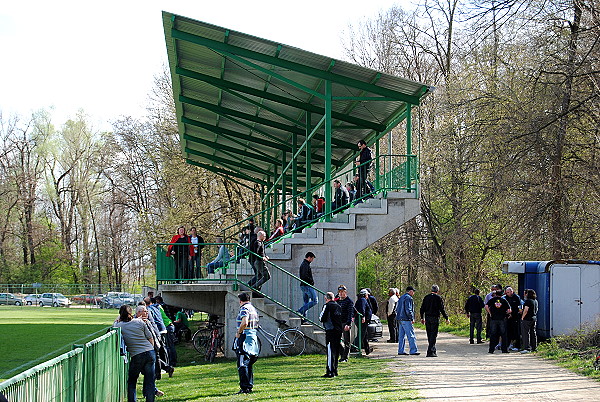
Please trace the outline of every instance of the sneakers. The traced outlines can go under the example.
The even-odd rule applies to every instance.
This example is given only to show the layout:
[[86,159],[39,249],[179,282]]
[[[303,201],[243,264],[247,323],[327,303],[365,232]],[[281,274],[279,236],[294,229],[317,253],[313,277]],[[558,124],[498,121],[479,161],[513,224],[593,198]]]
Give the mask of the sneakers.
[[519,351],[519,349],[515,347],[508,349],[511,351]]
[[477,343],[478,344],[482,344],[486,342],[482,340],[478,340]]
[[531,352],[530,350],[526,349],[522,350],[519,352],[522,354],[526,354]]
[[404,352],[402,353],[398,353],[398,355],[407,355],[409,354]]
[[420,355],[420,352],[417,352],[409,354],[412,355],[416,355],[414,356],[419,355]]
[[391,340],[392,339],[385,341],[388,343],[397,343],[397,341]]
[[348,362],[348,359],[343,359],[339,360],[339,363],[344,363]]
[[248,394],[252,393],[252,390],[250,389],[241,389],[235,394]]
[[334,376],[334,374],[328,373],[326,374],[325,374],[321,377],[324,378],[333,378]]

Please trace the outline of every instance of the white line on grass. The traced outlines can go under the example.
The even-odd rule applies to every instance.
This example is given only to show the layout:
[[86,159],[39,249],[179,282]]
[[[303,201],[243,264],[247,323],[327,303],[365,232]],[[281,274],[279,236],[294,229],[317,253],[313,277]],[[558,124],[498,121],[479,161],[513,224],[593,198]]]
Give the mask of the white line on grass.
[[[48,353],[36,359],[32,360],[17,367],[6,372],[1,376],[5,377],[10,378],[10,374],[19,370],[24,367],[33,364],[31,363],[36,363],[41,360],[45,359],[49,356],[61,351],[68,346],[64,346],[56,350]],[[71,343],[76,344],[81,341],[102,332],[106,331],[106,327],[96,332],[85,336]]]

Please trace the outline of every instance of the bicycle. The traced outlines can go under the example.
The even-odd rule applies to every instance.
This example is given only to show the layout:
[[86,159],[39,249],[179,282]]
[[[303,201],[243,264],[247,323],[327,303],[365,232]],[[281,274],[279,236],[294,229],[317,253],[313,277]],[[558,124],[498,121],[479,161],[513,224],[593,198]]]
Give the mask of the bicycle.
[[219,349],[222,353],[223,351],[222,347],[224,335],[222,331],[224,324],[211,320],[206,327],[201,328],[196,331],[192,337],[192,342],[194,347],[200,355],[204,355],[207,362],[213,362]]
[[[276,334],[271,334],[259,325],[256,330],[269,342],[274,352],[280,350],[282,354],[286,356],[299,356],[304,352],[306,344],[304,333],[296,328],[291,328],[283,330],[280,328],[286,322],[286,320],[275,320],[279,325]],[[259,349],[259,354],[262,347],[260,339],[258,337]]]

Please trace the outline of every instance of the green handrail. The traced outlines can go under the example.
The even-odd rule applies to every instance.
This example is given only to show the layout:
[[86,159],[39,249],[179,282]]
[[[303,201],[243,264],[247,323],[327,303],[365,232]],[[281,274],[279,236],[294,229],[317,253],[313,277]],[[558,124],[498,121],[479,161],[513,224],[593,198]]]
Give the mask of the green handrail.
[[[358,166],[359,167],[371,163],[377,162],[383,168],[381,173],[374,171],[377,176],[375,182],[380,185],[372,192],[354,200],[355,203],[378,193],[398,190],[417,191],[418,176],[417,159],[417,155],[402,155],[391,154],[387,155],[379,155],[379,157]],[[250,216],[239,222],[237,222],[222,229],[222,235],[224,239],[230,238],[232,236],[228,231],[233,228],[238,228],[245,225],[243,223],[249,219],[265,216],[278,211],[282,205],[286,205],[286,210],[289,203],[297,201],[298,198],[306,198],[306,202],[310,202],[309,196],[326,185],[331,185],[333,181],[341,177],[355,172],[357,167],[353,167],[338,173],[329,179],[314,186],[303,192],[299,192],[296,196],[292,196],[283,201],[278,202],[266,209]],[[326,219],[346,208],[345,206],[324,215]],[[296,228],[296,230],[309,226],[317,220],[315,220]],[[404,162],[393,162],[399,158]],[[269,228],[265,228],[268,235]],[[332,200],[326,200],[326,202],[332,202]]]

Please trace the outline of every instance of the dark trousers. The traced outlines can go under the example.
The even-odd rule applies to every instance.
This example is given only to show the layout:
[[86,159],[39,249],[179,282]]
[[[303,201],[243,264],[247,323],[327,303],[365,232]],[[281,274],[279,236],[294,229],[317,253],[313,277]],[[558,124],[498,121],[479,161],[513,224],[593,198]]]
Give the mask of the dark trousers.
[[256,259],[252,265],[255,275],[248,283],[249,286],[260,290],[262,285],[267,282],[271,278],[270,273],[265,263],[262,259]]
[[359,198],[367,194],[369,191],[367,184],[368,173],[368,169],[366,165],[362,166],[361,165],[358,169],[359,180],[357,184],[358,184],[356,190],[356,198]]
[[342,336],[342,331],[334,330],[327,330],[326,333],[327,362],[326,367],[326,374],[331,375],[337,375],[338,363],[340,352],[340,344]]
[[201,278],[201,252],[198,252],[194,257],[193,255],[189,263],[190,275],[190,279],[197,279]]
[[[258,357],[250,355],[244,352],[242,347],[236,348],[237,364],[240,386],[241,391],[251,391],[253,387],[253,365],[256,361]],[[242,346],[246,334],[242,334],[238,340],[238,344]]]
[[[357,330],[358,331],[360,324],[360,328],[361,334],[360,332],[362,347],[365,351],[366,355],[370,353],[368,339],[368,335],[367,328],[368,324],[367,322],[363,323],[356,322]],[[357,331],[357,335],[355,339],[354,343],[358,348],[358,339],[359,335]]]
[[474,333],[476,328],[477,334],[477,341],[480,342],[482,338],[482,314],[480,313],[470,313],[470,341],[474,341]]
[[187,279],[189,270],[189,261],[187,257],[188,256],[183,256],[175,254],[175,279]]
[[166,327],[167,333],[162,335],[164,336],[163,340],[169,356],[169,362],[170,366],[175,367],[177,364],[177,355],[175,347],[175,328],[173,324]]
[[425,318],[425,324],[428,342],[427,355],[436,355],[436,341],[438,333],[439,327],[439,317],[427,316]]
[[350,348],[351,345],[350,338],[351,337],[350,330],[346,331],[342,331],[342,338],[344,341],[344,347],[342,348],[341,353],[340,360],[347,360],[349,356]]
[[508,351],[508,342],[506,332],[506,323],[505,319],[497,320],[490,319],[489,322],[490,329],[490,333],[489,338],[490,338],[489,349],[490,352],[493,352],[498,344],[500,338],[502,343],[501,345],[501,349],[504,353]]
[[396,318],[396,314],[395,313],[387,316],[389,335],[389,337],[390,341],[394,342],[398,342],[398,337],[397,326],[395,318]]
[[514,348],[520,348],[520,322],[519,318],[512,318],[512,317],[506,320],[507,328],[507,336],[509,343],[513,343]]
[[521,320],[522,336],[522,343],[523,349],[535,351],[537,347],[536,320],[527,321],[529,320]]
[[127,390],[128,400],[130,402],[136,401],[136,385],[140,373],[144,376],[143,385],[143,394],[147,402],[153,402],[155,399],[155,351],[152,350],[132,356],[129,364]]

